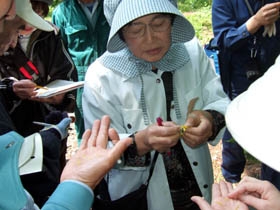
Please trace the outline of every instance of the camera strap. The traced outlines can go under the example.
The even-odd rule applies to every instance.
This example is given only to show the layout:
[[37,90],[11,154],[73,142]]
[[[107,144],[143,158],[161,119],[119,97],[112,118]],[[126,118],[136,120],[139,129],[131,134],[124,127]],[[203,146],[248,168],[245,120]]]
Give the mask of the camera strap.
[[[257,52],[258,52],[257,47],[257,37],[255,36],[254,35],[253,46],[251,49],[251,54],[250,52],[251,58],[256,58]],[[251,16],[255,16],[253,15],[255,14],[248,0],[244,0],[248,9],[249,12]],[[264,0],[262,0],[262,7],[264,4]]]
[[[251,16],[255,16],[253,15],[255,14],[248,0],[244,0],[248,9]],[[262,6],[264,6],[264,0],[262,0]]]

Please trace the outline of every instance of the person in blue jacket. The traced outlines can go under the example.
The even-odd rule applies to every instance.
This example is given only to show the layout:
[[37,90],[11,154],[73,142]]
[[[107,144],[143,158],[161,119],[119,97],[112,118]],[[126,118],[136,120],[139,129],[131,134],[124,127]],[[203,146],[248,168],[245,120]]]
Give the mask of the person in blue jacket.
[[[61,182],[42,208],[42,210],[56,209],[57,210],[89,210],[93,201],[93,190],[109,170],[113,167],[115,163],[120,157],[125,150],[131,143],[131,138],[127,138],[117,142],[114,147],[110,149],[106,149],[109,135],[111,139],[118,139],[118,135],[115,130],[109,130],[110,123],[110,119],[108,116],[104,116],[101,121],[96,119],[91,130],[88,129],[84,134],[82,143],[76,154],[69,160],[62,173],[61,178]],[[1,200],[0,205],[0,209],[11,210],[21,209],[28,210],[38,210],[37,206],[28,192],[24,190],[19,177],[19,173],[18,164],[24,140],[24,138],[15,132],[13,131],[0,136],[0,179],[5,181],[0,184],[0,194]]]
[[[214,44],[220,47],[221,77],[224,90],[232,100],[247,89],[251,83],[264,74],[270,66],[274,64],[276,58],[280,52],[280,25],[279,16],[280,2],[277,0],[213,0],[212,11],[212,17],[214,37]],[[223,175],[227,181],[232,183],[239,182],[245,166],[246,161],[243,150],[238,144],[234,142],[230,133],[227,129],[223,138],[223,147],[222,156],[223,160],[222,167],[222,171]],[[280,175],[274,170],[263,164],[262,167],[262,179],[268,180],[275,184],[280,190]]]

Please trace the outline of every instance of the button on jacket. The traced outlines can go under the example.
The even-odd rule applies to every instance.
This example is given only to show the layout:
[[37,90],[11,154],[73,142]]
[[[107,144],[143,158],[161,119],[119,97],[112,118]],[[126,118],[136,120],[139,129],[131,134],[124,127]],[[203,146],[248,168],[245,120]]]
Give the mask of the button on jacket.
[[[83,107],[86,128],[90,128],[93,121],[100,118],[106,114],[110,116],[111,120],[111,127],[115,128],[121,134],[126,136],[136,131],[142,130],[146,128],[140,102],[141,94],[141,81],[140,76],[132,78],[128,78],[124,75],[117,73],[105,67],[100,63],[101,57],[90,66],[86,75],[83,99]],[[195,38],[191,41],[184,44],[190,56],[190,60],[180,69],[178,69],[173,73],[174,85],[177,90],[178,101],[182,115],[181,119],[177,119],[175,111],[172,108],[170,114],[172,121],[178,124],[184,124],[186,119],[187,106],[192,98],[199,97],[194,109],[212,109],[224,114],[229,101],[222,89],[219,77],[215,73],[211,66],[210,62]],[[112,169],[107,176],[109,179],[108,187],[111,198],[115,200],[139,188],[147,179],[149,172],[149,167],[130,167],[130,170],[120,169]],[[209,149],[206,143],[194,149],[189,148],[182,140],[183,146],[190,163],[196,163],[191,165],[198,184],[205,199],[210,200],[211,196],[211,188],[213,181],[213,175],[212,164]],[[151,124],[156,122],[156,118],[160,116],[165,120],[167,116],[164,86],[163,82],[158,83],[157,79],[161,77],[162,71],[158,68],[158,75],[151,71],[141,74],[147,110]],[[148,204],[150,210],[172,210],[173,208],[169,188],[162,156],[159,155],[148,189]],[[212,144],[217,144],[222,135],[218,135]]]

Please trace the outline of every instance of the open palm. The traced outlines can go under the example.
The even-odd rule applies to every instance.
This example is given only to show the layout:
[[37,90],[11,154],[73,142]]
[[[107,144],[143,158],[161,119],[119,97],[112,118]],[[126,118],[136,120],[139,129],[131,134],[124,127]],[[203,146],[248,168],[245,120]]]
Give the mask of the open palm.
[[212,203],[211,205],[201,197],[197,196],[192,197],[192,200],[199,206],[201,210],[248,210],[248,209],[247,205],[238,200],[235,200],[227,198],[227,196],[233,189],[231,184],[230,183],[226,183],[223,181],[221,181],[220,184],[214,184],[212,190]]

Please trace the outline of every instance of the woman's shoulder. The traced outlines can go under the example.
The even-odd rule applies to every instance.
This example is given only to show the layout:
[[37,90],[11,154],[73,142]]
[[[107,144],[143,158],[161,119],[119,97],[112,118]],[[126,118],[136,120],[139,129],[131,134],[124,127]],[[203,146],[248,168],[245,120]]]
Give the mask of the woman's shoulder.
[[201,57],[205,54],[204,51],[204,50],[199,41],[197,38],[198,37],[194,37],[193,39],[185,43],[185,46],[189,54],[191,60],[197,60],[199,61]]
[[193,51],[199,51],[201,49],[201,45],[197,37],[194,37],[193,39],[185,43],[185,45],[188,51],[193,53]]
[[103,64],[100,59],[101,58],[98,58],[90,65],[87,71],[85,80],[93,81],[97,82],[101,80],[105,80],[112,81],[116,80],[120,81],[122,78],[122,76],[118,74],[117,74],[113,71],[105,66]]

